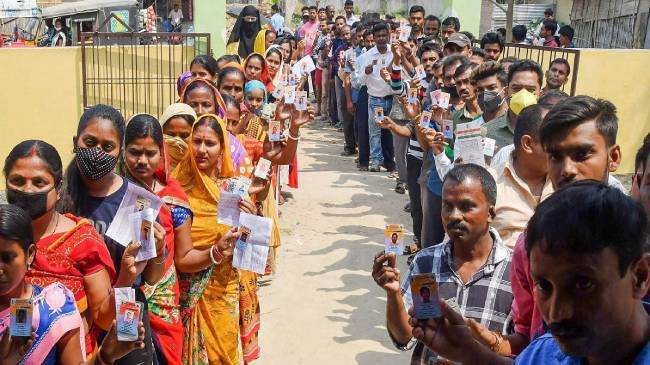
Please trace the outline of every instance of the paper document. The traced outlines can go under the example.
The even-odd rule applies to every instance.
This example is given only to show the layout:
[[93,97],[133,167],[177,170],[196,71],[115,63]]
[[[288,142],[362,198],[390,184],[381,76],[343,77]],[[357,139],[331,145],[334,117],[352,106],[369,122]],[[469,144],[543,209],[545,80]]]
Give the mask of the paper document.
[[240,210],[239,205],[241,198],[239,194],[222,191],[220,193],[218,204],[218,211],[217,215],[218,219],[218,223],[230,226],[235,227],[239,226],[240,214]]
[[106,235],[120,244],[126,247],[131,241],[133,232],[129,215],[133,213],[142,211],[146,208],[151,208],[153,211],[153,220],[155,220],[163,203],[161,199],[156,195],[143,188],[129,182],[127,190],[115,215],[107,230]]
[[269,247],[272,224],[271,219],[246,213],[242,213],[240,217],[240,227],[241,235],[236,243],[233,255],[233,266],[239,269],[264,274],[269,251]]

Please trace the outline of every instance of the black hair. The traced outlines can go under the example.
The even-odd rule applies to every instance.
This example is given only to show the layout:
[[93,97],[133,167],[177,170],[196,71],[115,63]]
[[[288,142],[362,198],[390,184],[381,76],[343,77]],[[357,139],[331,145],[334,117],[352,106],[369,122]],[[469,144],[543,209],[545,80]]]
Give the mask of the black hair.
[[[645,175],[646,170],[645,169],[648,159],[650,155],[650,133],[645,136],[642,145],[637,152],[635,158],[635,174],[642,166],[643,168],[641,176]],[[637,180],[637,184],[640,186],[641,182],[640,180]]]
[[318,9],[319,14],[321,12],[326,12],[326,8],[322,7]]
[[4,168],[3,172],[6,180],[9,173],[19,159],[33,156],[37,156],[46,163],[48,171],[53,177],[55,187],[60,188],[63,181],[63,165],[58,151],[51,145],[41,140],[26,140],[18,144],[10,151],[5,160]]
[[[178,114],[180,115],[175,115],[170,118],[169,119],[168,121],[175,118],[180,118],[184,120],[187,124],[187,125],[191,127],[193,124],[195,120],[195,117],[191,115],[187,114]],[[167,123],[167,121],[163,121],[163,125]]]
[[423,14],[423,17],[426,13],[424,7],[423,7],[419,5],[414,5],[410,8],[409,12],[409,16],[410,15],[414,13],[418,13],[419,12]]
[[312,5],[310,6],[309,7],[309,11],[314,10],[318,11],[318,7],[316,5]]
[[527,29],[525,25],[517,25],[512,28],[512,34],[514,43],[515,42],[520,42],[525,41],[527,34]]
[[[289,59],[290,61],[293,51],[291,43],[291,38],[287,36],[279,38],[273,43],[280,46],[286,43],[290,45],[289,55]],[[286,59],[285,62],[287,61]]]
[[418,49],[416,53],[417,59],[421,59],[424,53],[427,52],[433,51],[437,54],[439,59],[443,59],[443,53],[438,46],[438,45],[432,42],[424,42]]
[[468,71],[474,71],[472,70],[479,66],[477,65],[479,64],[467,62],[462,64],[458,67],[456,69],[454,73],[454,78],[458,77],[464,73]]
[[562,253],[570,254],[597,254],[606,248],[610,248],[618,255],[619,272],[622,278],[630,266],[642,257],[646,238],[647,224],[646,214],[640,204],[617,189],[601,182],[590,180],[584,180],[568,184],[555,192],[539,204],[528,224],[525,239],[526,250],[529,257],[532,250],[536,245],[543,253],[554,255]]
[[483,192],[489,204],[492,206],[496,206],[497,188],[495,180],[488,170],[478,165],[470,163],[457,165],[448,172],[443,181],[443,186],[447,181],[451,181],[455,183],[462,183],[471,178],[473,178],[479,181]]
[[232,95],[228,94],[223,94],[222,97],[225,105],[227,109],[232,108],[234,108],[241,112],[241,108],[240,105]]
[[472,47],[472,55],[475,55],[480,57],[484,59],[485,59],[485,52],[482,48],[478,47]]
[[385,22],[379,22],[373,26],[372,31],[373,35],[381,31],[385,31],[389,33],[390,32],[388,24]]
[[[189,94],[195,90],[199,89],[204,88],[214,94],[214,90],[206,83],[210,83],[210,81],[199,79],[194,79],[194,80],[188,83],[184,91],[183,96],[183,100],[185,100]],[[203,82],[196,82],[199,80],[205,81],[205,83]]]
[[450,26],[454,28],[456,32],[460,31],[460,22],[458,18],[456,17],[447,17],[442,23],[441,27],[448,27]]
[[570,97],[568,94],[558,89],[552,89],[546,91],[538,100],[537,104],[546,107],[548,110],[558,103]]
[[240,63],[241,61],[241,57],[240,59],[239,55],[235,55],[225,54],[227,55],[223,55],[216,60],[217,64],[223,62],[235,62]]
[[335,21],[339,19],[345,20],[344,21],[345,23],[346,19],[345,16],[341,15],[339,15],[335,17]]
[[499,61],[487,61],[478,67],[474,72],[472,76],[473,82],[475,83],[481,80],[494,76],[496,76],[498,81],[505,87],[508,83],[508,77],[506,72]]
[[539,141],[539,130],[543,120],[542,115],[543,111],[547,109],[547,108],[539,104],[534,104],[523,109],[517,117],[514,134],[514,145],[517,150],[521,147],[521,138],[525,135],[531,136],[535,141]]
[[508,71],[508,84],[510,84],[512,80],[515,73],[528,71],[536,73],[538,77],[538,83],[541,88],[543,81],[543,72],[540,65],[534,61],[527,59],[522,60],[518,60],[511,64]]
[[275,12],[280,12],[279,6],[277,4],[273,4],[271,7],[271,10]]
[[205,69],[214,78],[218,73],[218,68],[217,61],[210,55],[199,55],[194,58],[190,64],[190,69],[195,64],[199,65]]
[[429,287],[425,286],[424,286],[420,288],[420,294],[421,296],[424,292],[428,292],[430,295],[430,291]]
[[16,241],[26,253],[28,249],[34,242],[32,227],[32,221],[29,215],[21,208],[15,205],[7,204],[0,204],[0,238],[9,241]]
[[458,33],[465,34],[470,41],[470,45],[471,47],[471,43],[475,41],[475,37],[474,36],[471,32],[467,31],[462,31]]
[[249,63],[247,62],[255,58],[261,61],[262,65],[264,65],[265,61],[264,57],[261,55],[256,53],[252,53],[246,61],[245,64],[246,65]]
[[203,117],[194,125],[193,129],[196,130],[200,126],[207,126],[211,128],[217,135],[222,147],[224,144],[224,132],[221,127],[221,126],[215,118],[211,116],[206,116],[208,117]]
[[[276,53],[279,57],[281,62],[284,58],[282,51],[279,48],[275,47],[268,49],[265,58],[269,56],[272,53]],[[280,69],[279,71],[281,71]]]
[[557,29],[557,22],[554,20],[547,19],[549,20],[543,20],[543,29],[548,30],[553,32],[553,35]]
[[604,138],[608,146],[616,145],[616,138],[618,127],[618,119],[616,113],[616,107],[609,101],[602,99],[596,99],[589,96],[581,96],[571,97],[559,103],[553,107],[545,117],[540,132],[540,139],[543,146],[549,145],[552,141],[556,141],[560,134],[564,133],[570,129],[588,121],[595,120],[597,129]]
[[554,11],[550,8],[546,8],[548,9],[545,9],[544,14],[545,15],[553,16],[554,15]]
[[220,89],[222,81],[225,77],[229,75],[234,74],[238,75],[243,81],[243,84],[245,84],[246,80],[245,74],[239,69],[235,67],[229,66],[231,67],[226,67],[222,69],[219,75],[217,85],[217,89]]
[[480,45],[480,46],[483,50],[487,44],[498,44],[500,48],[501,52],[503,50],[505,45],[505,41],[502,35],[498,33],[490,32],[491,33],[486,33],[481,40]]
[[469,63],[469,61],[464,55],[460,55],[456,54],[458,55],[453,55],[445,57],[443,60],[443,74],[447,68],[452,66],[456,64],[456,63],[460,63],[459,67],[460,66],[464,65]]
[[301,13],[305,11],[306,10],[308,11],[309,10],[309,6],[303,6],[301,9]]
[[154,116],[146,114],[138,114],[131,118],[126,127],[124,142],[125,147],[134,141],[142,138],[151,137],[158,146],[161,147],[161,152],[162,154],[163,136],[163,132],[159,122]]
[[555,58],[550,64],[549,68],[554,64],[559,64],[563,65],[567,67],[567,76],[569,75],[571,71],[571,67],[569,63],[566,59],[562,58]]
[[344,4],[344,6],[354,6],[354,4],[353,0],[346,0]]
[[440,19],[436,16],[432,14],[430,14],[425,18],[425,22],[428,21],[433,21],[437,22],[440,27],[441,23]]
[[573,40],[574,36],[574,30],[571,26],[567,25],[563,26],[562,26],[559,31],[559,34],[565,36],[571,41]]
[[[59,201],[59,211],[63,213],[71,213],[76,215],[80,215],[81,210],[85,204],[86,198],[86,188],[74,158],[67,167],[65,172],[64,185],[62,197]],[[79,137],[92,121],[96,119],[101,119],[110,121],[118,135],[119,148],[123,148],[123,143],[125,132],[125,122],[123,117],[120,112],[111,106],[103,104],[97,104],[85,110],[80,119],[77,129],[76,136]]]
[[496,32],[501,35],[505,40],[506,36],[506,29],[502,27],[498,28],[497,28]]

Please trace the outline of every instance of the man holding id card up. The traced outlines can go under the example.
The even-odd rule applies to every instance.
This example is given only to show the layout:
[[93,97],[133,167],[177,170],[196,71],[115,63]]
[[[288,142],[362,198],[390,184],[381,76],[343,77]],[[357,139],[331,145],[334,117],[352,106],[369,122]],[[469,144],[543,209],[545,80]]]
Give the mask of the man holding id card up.
[[[397,348],[406,351],[415,347],[410,364],[439,364],[448,363],[421,343],[412,338],[413,329],[409,323],[408,310],[413,309],[417,318],[435,318],[439,310],[430,310],[429,302],[438,302],[438,297],[469,319],[500,333],[506,332],[513,295],[510,283],[511,251],[503,244],[497,231],[489,226],[495,215],[496,194],[497,190],[495,181],[487,170],[477,165],[468,164],[457,166],[448,173],[443,181],[442,202],[442,219],[449,239],[437,245],[423,249],[417,254],[405,279],[400,287],[400,273],[396,266],[396,255],[381,253],[375,256],[373,268],[373,280],[387,292],[387,326],[390,337]],[[428,284],[423,278],[427,273],[429,282],[434,278],[438,283]],[[411,285],[417,285],[416,290],[412,290]],[[417,312],[421,307],[423,313]]]

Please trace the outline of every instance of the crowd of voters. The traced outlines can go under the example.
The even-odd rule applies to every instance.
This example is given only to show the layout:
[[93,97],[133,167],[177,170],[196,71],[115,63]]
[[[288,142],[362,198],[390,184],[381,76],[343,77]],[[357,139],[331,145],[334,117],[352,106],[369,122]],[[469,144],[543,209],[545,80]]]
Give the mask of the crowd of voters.
[[[401,24],[391,17],[355,16],[353,1],[347,0],[340,16],[333,7],[304,7],[302,24],[292,33],[276,5],[269,25],[262,25],[258,8],[245,6],[232,29],[225,56],[198,55],[178,79],[178,102],[168,106],[162,115],[136,114],[126,118],[110,105],[93,105],[81,115],[73,140],[74,158],[65,168],[57,150],[42,139],[19,142],[5,158],[4,171],[8,204],[0,206],[0,364],[248,364],[259,358],[260,303],[257,296],[258,282],[273,273],[281,242],[278,214],[287,194],[282,187],[298,188],[298,144],[301,128],[315,118],[341,129],[344,137],[343,156],[355,156],[359,171],[388,174],[396,180],[395,193],[408,194],[413,240],[402,253],[409,261],[408,273],[399,272],[396,254],[381,252],[374,257],[372,278],[386,293],[386,326],[392,342],[401,350],[412,350],[411,364],[650,364],[650,319],[644,305],[650,285],[650,263],[646,243],[647,216],[650,211],[650,137],[644,140],[635,159],[635,174],[629,191],[613,176],[623,157],[617,141],[618,115],[613,103],[588,96],[570,96],[562,91],[571,74],[570,62],[558,57],[544,71],[537,62],[504,57],[504,33],[487,33],[479,40],[461,28],[459,18],[438,19],[417,5],[410,8],[408,23]],[[233,207],[243,217],[262,217],[271,223],[261,245],[270,247],[261,272],[242,269],[236,254],[256,232],[241,225],[223,223],[224,197],[232,201],[233,185],[238,195]],[[559,26],[549,10],[537,30],[529,31],[522,24],[512,28],[513,43],[573,48],[573,29]],[[421,274],[435,275],[440,313],[433,318],[421,318],[412,307],[411,279]],[[156,219],[135,229],[155,243],[151,258],[141,259],[144,243],[128,234],[131,216],[156,207]],[[121,312],[133,300],[143,312],[133,341],[117,340],[130,318]],[[10,336],[20,318],[14,305],[22,299],[30,303],[31,336]],[[131,288],[133,297],[125,298],[123,288]]]

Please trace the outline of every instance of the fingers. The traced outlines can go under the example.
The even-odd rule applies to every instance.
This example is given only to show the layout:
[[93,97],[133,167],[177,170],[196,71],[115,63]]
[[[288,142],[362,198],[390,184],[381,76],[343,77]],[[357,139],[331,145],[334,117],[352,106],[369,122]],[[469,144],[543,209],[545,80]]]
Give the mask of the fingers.
[[442,316],[447,319],[450,325],[465,325],[465,320],[462,315],[458,313],[452,308],[443,300],[440,300],[440,305]]
[[397,257],[394,252],[391,252],[387,254],[388,264],[389,267],[394,268],[396,267],[396,263]]
[[131,242],[126,248],[124,252],[123,256],[129,256],[134,257],[138,254],[137,253],[141,247],[141,243],[139,242]]

